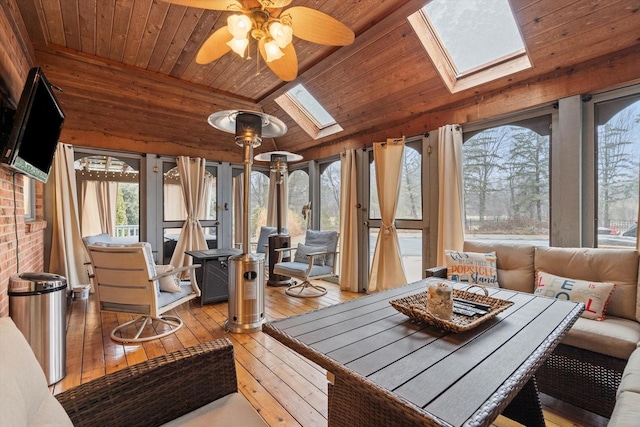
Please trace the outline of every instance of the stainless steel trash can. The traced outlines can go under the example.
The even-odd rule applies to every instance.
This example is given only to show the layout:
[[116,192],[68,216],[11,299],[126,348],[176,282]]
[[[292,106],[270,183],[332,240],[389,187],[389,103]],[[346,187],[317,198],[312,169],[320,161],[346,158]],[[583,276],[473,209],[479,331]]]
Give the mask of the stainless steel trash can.
[[49,386],[61,380],[66,374],[66,317],[67,283],[66,278],[59,275],[47,273],[27,273],[13,274],[10,278],[8,291],[10,316],[29,343],[46,376]]

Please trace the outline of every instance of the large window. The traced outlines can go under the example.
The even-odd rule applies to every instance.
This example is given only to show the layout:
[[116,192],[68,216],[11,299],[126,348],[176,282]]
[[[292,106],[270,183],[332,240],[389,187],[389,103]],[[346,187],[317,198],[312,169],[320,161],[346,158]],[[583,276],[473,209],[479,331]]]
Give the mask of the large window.
[[24,211],[24,217],[25,221],[32,221],[36,219],[35,191],[35,180],[23,174],[23,189]]
[[331,230],[340,231],[340,203],[341,181],[341,164],[339,159],[330,163],[326,163],[320,166],[321,175],[320,176],[320,230]]
[[640,95],[628,97],[599,103],[595,105],[595,118],[597,146],[597,229],[597,247],[635,247],[637,234],[640,151]]
[[309,186],[309,178],[307,170],[300,170],[289,171],[288,186],[288,233],[291,239],[291,246],[296,247],[298,243],[304,243],[306,230],[311,223],[311,212]]
[[140,234],[140,209],[139,176],[140,163],[138,159],[105,155],[86,155],[79,151],[74,164],[78,189],[79,208],[82,236],[95,235],[103,233],[107,233],[120,242],[129,243],[138,241]]
[[546,116],[470,132],[465,132],[464,155],[464,175],[465,233],[467,238],[490,240],[526,240],[539,245],[549,245],[549,199],[550,141],[549,132],[550,116]]

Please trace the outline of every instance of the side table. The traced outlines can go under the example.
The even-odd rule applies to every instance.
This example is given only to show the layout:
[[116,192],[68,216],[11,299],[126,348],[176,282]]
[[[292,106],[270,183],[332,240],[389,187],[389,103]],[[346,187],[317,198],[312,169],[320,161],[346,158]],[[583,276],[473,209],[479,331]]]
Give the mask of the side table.
[[194,263],[201,264],[201,268],[196,269],[196,279],[201,291],[201,295],[200,300],[202,305],[228,300],[228,268],[227,261],[230,256],[241,254],[242,250],[229,248],[227,249],[221,248],[219,249],[185,251],[186,254],[192,256]]

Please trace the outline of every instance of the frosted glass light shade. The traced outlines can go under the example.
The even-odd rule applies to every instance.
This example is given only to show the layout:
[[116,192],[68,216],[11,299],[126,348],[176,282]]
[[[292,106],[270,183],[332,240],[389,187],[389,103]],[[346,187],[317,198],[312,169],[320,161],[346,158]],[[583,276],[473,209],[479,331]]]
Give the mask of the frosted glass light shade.
[[234,37],[232,40],[226,43],[233,51],[242,57],[244,57],[246,49],[248,45],[249,41],[247,38],[238,39]]
[[248,16],[241,14],[237,14],[235,15],[230,15],[227,19],[228,29],[231,34],[237,39],[246,38],[248,33],[251,29],[252,25],[250,18]]
[[269,31],[279,48],[285,48],[292,41],[293,31],[291,26],[281,24],[281,23],[276,21],[271,23],[269,27]]
[[272,40],[264,44],[267,60],[266,58],[267,62],[271,62],[278,59],[283,58],[284,54],[279,47],[275,41],[276,40]]

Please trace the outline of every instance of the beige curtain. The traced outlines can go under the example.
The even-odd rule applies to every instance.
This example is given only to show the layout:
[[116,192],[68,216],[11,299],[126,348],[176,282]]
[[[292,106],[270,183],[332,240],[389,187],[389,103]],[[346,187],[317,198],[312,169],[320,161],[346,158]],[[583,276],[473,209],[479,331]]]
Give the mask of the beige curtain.
[[49,271],[66,277],[68,286],[84,285],[90,282],[84,264],[88,259],[80,234],[80,219],[78,213],[77,193],[75,176],[73,147],[67,144],[59,143],[54,158],[51,174],[48,185],[53,185],[54,192],[53,196],[54,202],[52,232],[52,241]]
[[205,190],[205,159],[199,158],[192,159],[186,156],[178,156],[177,163],[181,185],[183,192],[184,203],[187,211],[187,216],[176,245],[170,264],[177,268],[191,264],[192,260],[190,256],[186,255],[184,251],[191,250],[204,250],[208,248],[203,229],[198,219],[201,218],[204,212]]
[[462,132],[459,125],[447,125],[439,128],[438,141],[439,202],[438,215],[438,228],[437,265],[444,265],[444,250],[462,250],[464,241],[464,204],[462,136]]
[[400,139],[388,139],[386,143],[374,143],[373,148],[377,189],[380,207],[382,223],[376,244],[368,286],[368,290],[372,292],[393,288],[407,283],[401,256],[395,223],[394,225],[399,192],[401,167],[403,159],[404,143],[404,138]]
[[98,181],[82,181],[81,190],[82,205],[81,218],[81,228],[82,236],[86,236],[97,235],[103,232],[100,218],[100,214],[97,201],[97,191]]
[[173,183],[165,180],[163,187],[164,213],[165,220],[180,220],[188,217],[187,210],[185,204],[185,198],[183,194],[182,186],[179,182]]
[[111,236],[115,236],[116,214],[116,205],[118,185],[117,182],[102,181],[98,184],[97,191],[97,202],[102,230],[102,232],[109,234]]
[[288,216],[287,214],[288,210],[288,171],[284,172],[281,185],[276,185],[280,175],[279,172],[274,171],[270,171],[270,176],[269,191],[267,213],[267,220],[266,225],[274,227],[277,226],[277,190],[280,189],[280,195],[282,203],[281,218],[281,226],[284,228],[288,228],[287,220]]
[[359,252],[358,244],[357,195],[357,180],[356,153],[354,149],[348,149],[341,157],[341,184],[340,217],[340,269],[339,274],[341,290],[359,292],[358,256]]
[[106,181],[82,181],[82,197],[81,230],[83,236],[105,233],[115,237],[116,215],[116,206],[118,183]]

